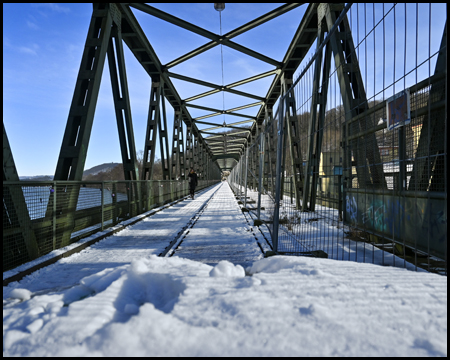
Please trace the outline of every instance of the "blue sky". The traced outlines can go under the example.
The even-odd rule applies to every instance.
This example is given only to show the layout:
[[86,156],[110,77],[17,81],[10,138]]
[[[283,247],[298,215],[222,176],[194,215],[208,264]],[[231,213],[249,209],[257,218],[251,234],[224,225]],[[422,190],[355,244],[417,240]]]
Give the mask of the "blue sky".
[[[92,4],[3,4],[3,11],[3,104],[3,119],[19,175],[54,174],[92,11]],[[106,162],[121,162],[120,150],[109,76],[109,70],[106,61],[86,160],[85,169]],[[232,40],[278,60],[282,59],[304,12],[305,6],[300,7]],[[209,40],[134,9],[134,13],[163,64],[209,41]],[[135,141],[137,151],[143,149],[148,111],[151,80],[124,44]],[[151,4],[155,7],[216,33],[220,33],[219,14],[211,4]],[[220,55],[220,46],[171,69],[171,71],[218,84],[222,83]],[[225,84],[275,68],[229,48],[223,47]],[[227,32],[281,5],[277,4],[227,4],[222,14],[222,34]],[[185,98],[211,89],[172,79],[181,97]],[[265,96],[273,76],[235,89]],[[196,100],[194,104],[222,109],[222,94],[216,94],[206,99]],[[229,108],[257,101],[225,93],[225,107]],[[170,105],[166,107],[169,130],[173,121],[173,111]],[[193,117],[204,115],[204,111],[192,109],[191,113]],[[256,115],[258,108],[254,107],[241,112]],[[226,122],[240,121],[235,116]],[[270,35],[263,38],[262,34],[269,31]],[[268,46],[269,40],[274,46]]]
[[[3,119],[19,175],[53,175],[55,170],[74,89],[92,11],[92,4],[3,4]],[[120,150],[107,62],[105,66],[86,160],[85,169],[107,162],[121,162]],[[233,41],[277,60],[282,60],[307,6],[303,5],[273,20],[234,38]],[[136,10],[132,9],[163,65],[210,40]],[[142,150],[144,146],[151,80],[124,44],[136,151]],[[218,84],[222,83],[220,47],[216,47],[169,70],[173,72]],[[150,5],[219,34],[219,13],[215,11],[212,3],[190,4],[172,4],[152,4]],[[229,83],[274,69],[272,66],[224,46],[224,84]],[[227,4],[222,14],[222,30],[223,34],[282,5],[261,3],[257,4]],[[419,46],[431,39],[433,53],[439,45],[446,16],[446,6],[442,4],[433,4],[431,34],[421,29],[419,33]],[[417,51],[415,31],[415,5],[408,6],[408,53],[407,70],[415,65],[415,56],[409,56],[410,51],[419,54],[418,61],[427,56],[428,48]],[[264,97],[274,77],[273,76],[234,88]],[[182,99],[209,90],[205,87],[172,79]],[[362,19],[366,15],[368,29],[372,28],[372,5],[354,7],[351,14],[352,28],[356,29],[357,11]],[[225,93],[225,109],[252,103],[256,100]],[[222,93],[193,101],[193,104],[222,109]],[[419,23],[428,28],[428,3],[419,7]],[[237,117],[221,116],[205,120],[219,123],[240,121]],[[396,7],[397,29],[404,29],[401,21],[404,8]],[[167,122],[170,130],[173,120],[173,109],[167,104]],[[360,42],[365,35],[361,20],[359,35],[354,31],[355,42]],[[375,23],[382,17],[383,9],[378,4],[375,10]],[[260,107],[253,107],[239,112],[254,116]],[[206,115],[205,111],[189,108],[192,117]],[[402,34],[399,30],[397,36],[397,52],[401,53]],[[373,90],[367,89],[368,94],[378,92],[382,81],[377,81]],[[392,83],[392,66],[387,66],[386,77]],[[365,63],[364,56],[371,57],[371,44],[366,55],[359,54],[361,61]],[[387,16],[386,32],[393,32]],[[373,74],[369,59],[368,82]],[[378,45],[380,37],[378,26],[376,33]],[[404,72],[396,69],[396,78]],[[374,53],[379,56],[381,51],[377,48]],[[393,5],[385,5],[386,12]],[[376,67],[380,66],[381,60],[377,60]],[[430,63],[431,73],[435,68]],[[170,145],[172,135],[169,130]],[[208,127],[199,125],[200,129]]]

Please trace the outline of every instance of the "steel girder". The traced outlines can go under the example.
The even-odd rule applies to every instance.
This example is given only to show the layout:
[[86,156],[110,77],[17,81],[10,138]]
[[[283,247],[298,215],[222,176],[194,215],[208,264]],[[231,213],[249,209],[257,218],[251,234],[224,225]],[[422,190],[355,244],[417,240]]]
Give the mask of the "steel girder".
[[[284,5],[245,24],[237,28],[222,36],[222,38],[228,40],[239,35],[256,27],[276,17],[303,4],[300,3],[292,3]],[[218,45],[219,41],[214,40],[174,60],[167,64],[167,68],[170,68],[179,64],[193,57]]]
[[157,131],[160,117],[160,105],[162,89],[162,83],[152,81],[148,116],[146,133],[144,145],[143,170],[141,176],[141,180],[149,180],[153,179],[153,167],[155,158],[156,140]]
[[[281,77],[284,72],[293,74],[304,58],[317,37],[317,3],[310,3],[307,8],[298,28],[288,49],[283,59],[281,70],[275,77],[265,97],[265,104],[272,108],[281,94]],[[261,107],[256,117],[257,124],[263,124],[265,117],[265,111],[263,107]],[[256,131],[256,127],[255,124],[251,131]]]
[[[226,110],[227,114],[252,118],[235,112],[243,108],[265,104],[273,105],[281,92],[280,78],[283,73],[293,73],[300,63],[313,42],[317,34],[317,20],[315,16],[318,6],[314,4],[309,5],[297,31],[282,62],[279,62],[233,42],[230,39],[245,32],[297,7],[302,4],[286,4],[222,36],[213,33],[147,5],[143,4],[114,4],[104,6],[111,14],[120,28],[121,36],[133,54],[152,78],[152,82],[159,82],[163,84],[161,91],[172,106],[180,109],[182,121],[191,126],[191,133],[201,144],[211,160],[212,154],[211,150],[203,139],[201,134],[187,110],[187,101],[192,99],[181,100],[170,79],[172,77],[201,84],[212,88],[212,92],[226,91],[248,97],[256,98],[260,102],[233,109]],[[219,44],[223,44],[255,58],[275,66],[273,70],[223,86],[206,82],[169,72],[169,68]],[[212,44],[207,44],[163,66],[157,56],[130,9],[130,6],[210,39]],[[231,88],[275,74],[275,78],[265,98],[256,97],[251,94],[237,91]],[[165,177],[169,177],[172,169],[165,139],[166,135],[160,132],[163,140],[161,144]],[[263,105],[261,107],[252,128],[252,135],[248,134],[245,142],[246,146],[261,124],[261,116]],[[210,117],[225,112],[215,109],[207,109],[215,112],[205,117]],[[186,145],[186,153],[189,151]],[[148,150],[145,154],[148,158]],[[200,94],[197,98],[204,95]]]
[[164,87],[162,87],[161,101],[162,109],[162,119],[160,115],[159,120],[158,128],[160,149],[161,160],[163,175],[163,180],[169,180],[172,178],[171,173],[171,160],[169,151],[168,138],[168,134],[167,121],[165,107]]
[[432,107],[440,102],[447,102],[445,92],[446,86],[442,86],[446,80],[447,66],[447,27],[445,23],[439,52],[436,63],[434,76],[446,74],[441,80],[433,83],[431,87],[427,106],[432,110],[425,114],[416,152],[414,165],[409,184],[408,190],[427,191],[430,185],[430,191],[445,191],[445,172],[439,169],[445,168],[445,164],[439,162],[443,161],[444,157],[435,155],[444,153],[446,148],[445,137],[445,128],[446,116],[445,107],[435,108]]
[[[310,118],[308,130],[308,141],[306,159],[306,168],[303,183],[302,211],[314,211],[317,191],[317,184],[322,144],[325,114],[331,61],[331,46],[327,44],[325,50],[325,54],[322,66],[322,60],[323,56],[321,51],[315,61],[315,65],[313,79],[313,85]],[[317,41],[317,48],[321,44],[324,39],[324,24],[319,20],[319,25]],[[319,83],[322,78],[322,84]],[[296,207],[300,208],[298,203]],[[323,6],[322,3],[319,7]]]
[[[108,57],[109,69],[111,80],[118,131],[125,180],[139,180],[138,162],[136,156],[136,152],[133,127],[132,122],[131,111],[127,81],[126,71],[120,27],[120,21],[112,30],[107,53]],[[117,56],[117,65],[115,59],[115,53]],[[121,16],[119,11],[116,16]],[[119,72],[119,78],[117,75]]]
[[[22,258],[24,262],[38,258],[40,255],[40,249],[34,232],[32,229],[30,216],[27,207],[22,189],[16,186],[10,187],[3,185],[3,226],[4,230],[3,247],[3,254],[10,256],[12,252],[15,258]],[[19,181],[19,178],[6,132],[5,126],[3,124],[3,181]],[[19,235],[13,235],[11,236],[5,235],[5,229],[16,226],[20,227]],[[20,251],[24,247],[26,251]]]
[[191,126],[187,126],[186,145],[186,162],[185,173],[188,174],[190,170],[194,165],[193,160],[193,148],[192,143],[193,145],[193,139],[192,135]]
[[[137,3],[131,3],[130,6],[152,15],[197,34],[213,40],[216,44],[213,46],[220,44],[224,45],[268,63],[277,67],[281,67],[281,63],[264,55],[233,42],[227,36],[219,36],[207,30],[169,14],[145,4]],[[298,6],[301,4],[297,4],[293,6]]]
[[[305,16],[307,20],[303,19],[297,32],[287,52],[283,62],[278,62],[252,50],[230,41],[231,38],[251,29],[297,7],[302,4],[286,4],[222,36],[222,37],[176,17],[144,4],[129,4],[134,8],[152,15],[209,39],[211,42],[194,50],[163,66],[156,60],[156,55],[149,53],[150,61],[154,67],[153,71],[159,74],[166,79],[172,77],[210,87],[213,90],[186,99],[180,103],[187,118],[187,125],[191,120],[186,107],[190,105],[186,102],[221,91],[226,91],[248,97],[252,97],[267,103],[269,97],[261,98],[248,93],[238,92],[230,88],[267,76],[276,74],[275,84],[282,70],[294,72],[308,50],[315,38],[317,27],[311,19],[316,10],[316,6],[310,5]],[[224,86],[209,83],[167,71],[168,69],[220,44],[223,44],[250,56],[275,66],[274,70]],[[215,116],[224,112],[211,109],[214,113],[198,119]],[[274,104],[279,95],[273,92],[272,86],[268,93],[273,94],[272,98]],[[133,17],[128,7],[123,5],[122,10]],[[232,113],[232,109],[226,111],[233,115],[242,116],[242,114]],[[246,146],[251,137],[247,136]],[[199,135],[194,127],[194,135]],[[129,47],[133,52],[133,46]],[[132,41],[130,36],[127,40]],[[138,54],[137,59],[141,61]],[[171,90],[175,92],[172,85]]]
[[[117,28],[120,33],[120,14],[114,4],[94,4],[93,12],[83,53],[74,93],[58,160],[55,172],[54,180],[82,180],[82,178],[99,90],[103,68],[113,28]],[[58,197],[64,205],[60,215],[65,217],[64,225],[56,230],[56,236],[57,240],[56,247],[62,247],[70,244],[70,237],[74,224],[74,216],[78,200],[79,186],[68,186],[64,188],[58,188],[50,199],[47,207],[46,218],[51,218],[54,210],[53,206],[54,196]]]
[[105,58],[109,43],[113,21],[110,10],[109,4],[94,4],[94,8],[88,32],[86,43],[81,62],[74,93],[55,173],[54,180],[81,180],[84,168],[89,140],[91,132]]
[[[283,180],[286,167],[286,150],[288,147],[292,168],[293,183],[295,194],[296,204],[297,208],[300,208],[300,195],[303,189],[303,158],[300,145],[300,136],[296,108],[295,98],[293,90],[289,90],[293,82],[292,74],[285,73],[282,77],[281,81],[282,87],[282,96],[287,95],[285,96],[284,111],[284,115],[285,119],[284,123],[285,145],[283,149],[282,176]],[[282,194],[284,193],[284,181],[282,180],[281,184]]]
[[179,110],[175,110],[173,130],[172,143],[172,180],[177,179],[186,179],[185,166],[185,157],[183,141],[184,141],[183,134],[183,128],[182,121]]
[[[172,73],[167,71],[166,73],[170,76],[178,79],[215,89],[215,90],[196,95],[191,97],[184,100],[184,102],[192,101],[215,93],[221,91],[225,91],[234,94],[255,99],[261,101],[266,100],[262,97],[258,96],[248,93],[232,89],[232,87],[237,86],[232,84],[226,86],[218,85],[212,83],[197,79],[178,74]],[[262,78],[261,74],[254,77],[250,78],[247,82],[253,81]],[[272,71],[270,72],[264,73],[265,77],[277,72],[276,71]],[[245,82],[241,82],[241,84],[245,83]]]
[[[275,172],[276,150],[275,146],[274,135],[275,129],[269,127],[276,126],[273,122],[273,113],[272,108],[267,105],[265,107],[265,129],[269,129],[269,131],[266,131],[262,134],[265,138],[264,142],[265,144],[264,148],[263,173],[263,186],[266,192],[270,189],[274,194],[273,180],[275,176]],[[271,180],[269,184],[269,177]]]
[[[351,120],[354,117],[368,110],[368,103],[358,63],[351,31],[347,16],[345,16],[337,30],[330,39],[330,44],[333,54],[344,108],[346,116],[346,122]],[[352,150],[355,159],[359,185],[362,189],[370,186],[381,189],[387,189],[387,184],[384,176],[382,163],[375,133],[370,133],[363,137],[365,143],[364,147],[355,147],[348,140],[344,140],[344,168],[350,169],[350,173],[345,175],[346,179],[351,179],[351,154]],[[344,4],[322,4],[321,15],[326,23],[328,32],[332,28],[344,7]],[[368,126],[363,118],[354,122],[349,126],[345,125],[344,137],[347,138],[353,134],[358,133],[365,132]],[[375,166],[366,167],[367,161]]]
[[203,140],[189,113],[183,103],[168,75],[163,71],[163,67],[136,19],[127,4],[117,4],[122,14],[122,33],[123,39],[133,54],[144,69],[151,77],[153,82],[161,80],[164,82],[164,96],[174,109],[180,109],[183,122],[188,126],[191,126],[191,134],[203,142]]

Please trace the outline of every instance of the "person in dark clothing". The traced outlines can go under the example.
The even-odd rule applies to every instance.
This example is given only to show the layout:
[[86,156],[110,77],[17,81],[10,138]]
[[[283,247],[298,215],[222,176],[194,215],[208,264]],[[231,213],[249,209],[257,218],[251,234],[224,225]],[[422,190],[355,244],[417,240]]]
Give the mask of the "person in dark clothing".
[[198,184],[198,178],[193,168],[192,169],[191,167],[190,172],[188,175],[189,186],[190,194],[191,198],[194,199],[194,194],[195,188]]

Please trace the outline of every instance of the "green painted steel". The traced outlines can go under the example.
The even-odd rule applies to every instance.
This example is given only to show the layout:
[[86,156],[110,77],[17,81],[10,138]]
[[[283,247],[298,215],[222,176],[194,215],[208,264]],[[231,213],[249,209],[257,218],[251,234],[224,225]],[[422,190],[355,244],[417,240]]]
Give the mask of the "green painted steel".
[[[18,261],[26,261],[35,259],[41,255],[35,235],[32,230],[30,217],[27,211],[27,206],[24,195],[19,187],[7,187],[3,186],[3,229],[9,229],[16,226],[20,231],[19,236],[13,237],[4,233],[2,238],[3,246],[3,264],[10,256]],[[5,127],[3,124],[3,183],[10,181],[18,181],[19,179],[9,142],[7,136]]]
[[[6,213],[3,220],[3,271],[8,270],[55,250],[78,241],[97,232],[115,225],[123,221],[145,213],[155,208],[187,196],[189,191],[187,180],[161,181],[141,181],[106,181],[102,182],[88,181],[56,181],[42,182],[20,181],[3,181],[3,189],[4,209]],[[71,199],[59,195],[65,192],[77,193],[77,200],[75,208],[70,216],[61,213],[63,209],[67,209]],[[214,180],[199,180],[197,191],[220,182],[220,176],[216,172]],[[47,209],[50,203],[55,210],[51,217],[47,216]],[[24,206],[17,206],[17,201],[21,196]],[[29,249],[31,240],[35,241],[34,250]],[[63,238],[69,232],[69,240],[64,243]],[[140,191],[132,191],[136,187]],[[34,235],[38,241],[33,240]]]

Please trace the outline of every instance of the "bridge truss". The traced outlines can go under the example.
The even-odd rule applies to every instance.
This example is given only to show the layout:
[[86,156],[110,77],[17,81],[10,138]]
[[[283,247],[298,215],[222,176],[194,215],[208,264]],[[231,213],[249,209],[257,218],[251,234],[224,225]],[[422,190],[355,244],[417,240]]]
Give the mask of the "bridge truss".
[[[146,4],[134,3],[95,3],[55,173],[54,181],[81,181],[85,163],[103,69],[107,58],[114,101],[125,181],[153,180],[153,167],[156,151],[160,152],[164,180],[186,179],[189,168],[194,167],[202,180],[220,179],[225,171],[232,171],[231,181],[240,194],[244,194],[243,188],[258,191],[258,219],[261,211],[261,194],[270,194],[273,201],[273,236],[277,250],[280,203],[288,187],[297,211],[315,212],[319,186],[324,182],[320,170],[325,147],[327,102],[331,76],[335,76],[343,110],[337,153],[341,154],[342,164],[335,164],[336,174],[342,182],[341,205],[342,218],[346,216],[342,199],[363,190],[381,193],[390,192],[382,153],[387,150],[380,143],[377,132],[386,128],[386,123],[373,125],[366,120],[388,104],[386,100],[374,105],[366,95],[367,82],[362,74],[353,32],[347,14],[353,4],[285,4],[223,35],[219,35]],[[440,129],[446,126],[446,24],[435,70],[425,82],[417,83],[411,93],[420,92],[426,85],[430,85],[428,107],[416,107],[416,111],[427,113],[421,124],[414,165],[407,161],[406,133],[403,127],[398,129],[397,149],[401,166],[398,175],[394,175],[396,195],[406,191],[438,192],[446,194],[446,172],[442,170],[446,155],[446,139]],[[219,45],[226,46],[270,65],[272,70],[225,85],[220,85],[175,73],[170,69]],[[307,8],[281,62],[232,41],[236,37],[300,6]],[[131,9],[137,10],[175,25],[211,41],[165,64],[161,62]],[[143,168],[140,174],[137,161],[124,54],[124,43],[152,80],[144,148]],[[220,92],[226,92],[252,99],[251,103],[230,110],[194,105],[193,101]],[[60,211],[68,224],[74,223],[80,184],[55,192],[65,202]],[[42,254],[32,228],[31,219],[25,216],[18,223],[30,260]],[[273,80],[264,97],[237,90],[236,87],[273,75]],[[177,79],[212,89],[182,100],[171,79]],[[4,127],[4,181],[19,181]],[[25,213],[25,201],[18,190],[7,190],[9,208],[3,213]],[[62,246],[69,244],[73,226],[61,226],[62,240],[57,242]],[[316,52],[296,80],[294,76],[316,42]],[[165,100],[174,108],[173,128],[168,130]],[[213,119],[223,113],[237,117],[237,122],[221,124]],[[304,110],[295,91],[307,92],[309,110]],[[311,90],[298,89],[311,67]],[[135,199],[141,199],[146,190],[138,186],[130,186]],[[191,116],[189,109],[200,109],[210,113],[195,119]],[[50,199],[46,211],[47,219],[54,215],[56,204]],[[255,107],[255,116],[248,116],[238,111]],[[444,250],[441,246],[432,253],[441,255]],[[220,134],[213,132],[218,129],[234,131]],[[443,111],[444,116],[435,116],[435,111]],[[169,131],[172,131],[172,143],[169,147]],[[198,125],[209,125],[207,129],[200,130]],[[409,165],[415,169],[408,174]]]

